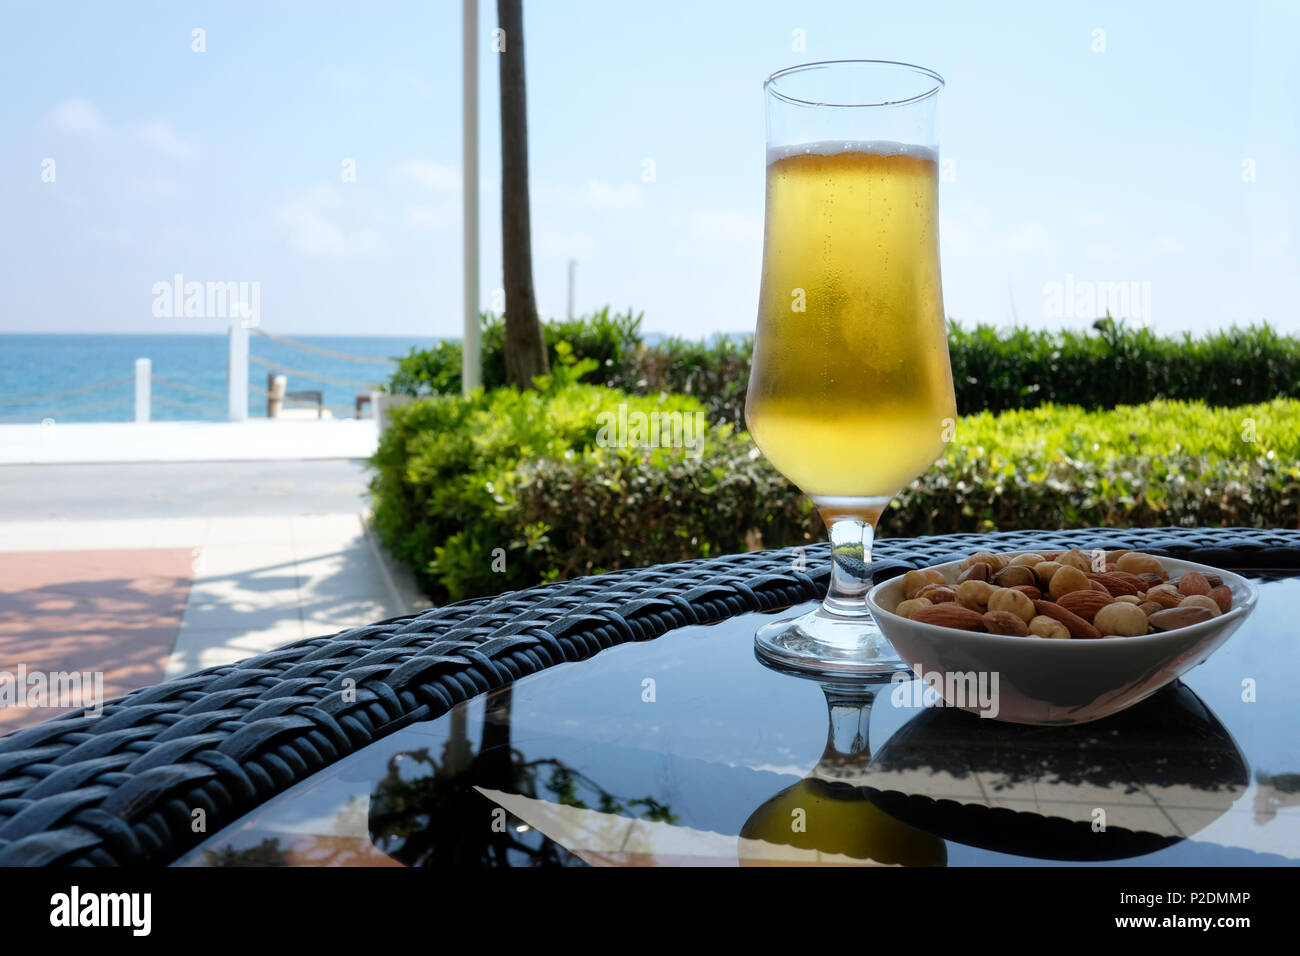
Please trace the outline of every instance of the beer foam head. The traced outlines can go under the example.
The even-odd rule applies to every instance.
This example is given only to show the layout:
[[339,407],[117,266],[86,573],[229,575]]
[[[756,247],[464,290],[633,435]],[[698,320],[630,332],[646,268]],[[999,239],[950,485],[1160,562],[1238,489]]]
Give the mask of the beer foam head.
[[767,161],[769,165],[780,160],[799,155],[834,155],[852,152],[868,153],[882,156],[903,155],[938,163],[937,151],[929,147],[890,141],[818,141],[782,146],[769,146],[767,152]]

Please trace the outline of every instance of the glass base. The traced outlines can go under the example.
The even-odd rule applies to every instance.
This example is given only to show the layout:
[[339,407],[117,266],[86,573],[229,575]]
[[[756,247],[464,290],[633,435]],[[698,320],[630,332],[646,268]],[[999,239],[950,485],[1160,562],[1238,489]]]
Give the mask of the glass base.
[[823,606],[797,617],[775,621],[760,628],[755,634],[755,650],[760,657],[782,666],[808,673],[878,678],[908,667],[868,613],[849,616],[833,614]]

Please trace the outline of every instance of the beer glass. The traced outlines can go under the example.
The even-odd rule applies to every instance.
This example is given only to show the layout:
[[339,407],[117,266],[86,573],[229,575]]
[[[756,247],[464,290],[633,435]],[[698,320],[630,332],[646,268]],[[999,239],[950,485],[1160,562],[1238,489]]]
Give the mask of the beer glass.
[[771,463],[813,500],[828,528],[832,547],[832,572],[827,597],[815,612],[765,625],[756,635],[756,651],[764,658],[808,671],[879,676],[905,666],[873,620],[866,605],[874,528],[890,499],[936,460],[952,436],[956,413],[940,281],[937,204],[938,174],[935,109],[944,80],[935,72],[903,63],[858,60],[812,63],[780,71],[765,82],[767,139],[765,234],[759,312],[745,416],[752,438]]

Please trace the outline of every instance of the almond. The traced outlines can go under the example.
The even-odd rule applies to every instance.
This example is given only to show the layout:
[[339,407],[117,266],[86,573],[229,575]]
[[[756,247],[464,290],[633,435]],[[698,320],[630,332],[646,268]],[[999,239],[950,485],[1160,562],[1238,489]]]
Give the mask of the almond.
[[1178,581],[1178,590],[1185,595],[1205,595],[1209,594],[1211,587],[1206,578],[1198,572],[1190,571],[1183,574]]
[[1060,606],[1091,623],[1102,608],[1112,603],[1112,599],[1109,594],[1104,594],[1093,591],[1077,591],[1062,595],[1058,602]]
[[1146,591],[1151,585],[1163,583],[1163,579],[1153,575],[1157,580],[1149,582],[1142,577],[1138,575],[1116,569],[1108,569],[1107,574],[1112,577],[1117,579],[1122,582],[1127,582],[1135,589],[1134,593]]
[[1028,636],[1030,632],[1026,622],[1018,615],[1009,611],[999,610],[990,610],[983,615],[983,621],[989,633],[1016,636]]
[[1137,606],[1149,617],[1153,614],[1161,610],[1165,609],[1163,605],[1153,601],[1144,601]]
[[1010,589],[1022,592],[1032,600],[1037,600],[1042,598],[1042,592],[1038,587],[1030,585],[1016,585]]
[[1206,608],[1194,606],[1167,608],[1153,614],[1149,618],[1149,622],[1152,628],[1161,631],[1167,631],[1203,622],[1211,619],[1213,615]]
[[956,594],[953,588],[944,585],[928,584],[923,588],[914,597],[926,599],[933,603],[939,603],[955,600]]
[[1173,608],[1178,606],[1184,596],[1175,588],[1171,585],[1161,585],[1152,589],[1147,592],[1147,600],[1160,604],[1163,608]]
[[1007,588],[1018,585],[1032,586],[1038,581],[1032,568],[1020,565],[1006,567],[996,573],[993,578],[993,583],[1001,587]]
[[1113,596],[1118,596],[1122,594],[1137,594],[1145,590],[1147,586],[1141,579],[1131,575],[1122,575],[1117,573],[1089,573],[1088,578],[1092,581],[1099,583]]
[[1230,589],[1221,584],[1212,588],[1208,595],[1220,606],[1221,612],[1225,613],[1232,608],[1232,595]]
[[1076,614],[1058,604],[1048,601],[1040,600],[1035,602],[1035,608],[1039,615],[1049,617],[1064,625],[1069,632],[1071,637],[1077,639],[1096,639],[1101,637],[1100,632],[1091,624]]
[[923,623],[969,631],[985,631],[985,624],[981,613],[953,602],[947,602],[939,604],[934,604],[927,608],[920,608],[912,614],[911,619]]

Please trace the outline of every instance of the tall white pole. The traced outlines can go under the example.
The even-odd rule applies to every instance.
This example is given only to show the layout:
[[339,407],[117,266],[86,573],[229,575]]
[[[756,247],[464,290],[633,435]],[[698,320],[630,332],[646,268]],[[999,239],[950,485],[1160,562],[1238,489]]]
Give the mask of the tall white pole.
[[464,299],[462,365],[463,390],[467,394],[482,383],[481,334],[479,316],[479,223],[478,142],[478,19],[477,0],[463,0],[463,82],[462,132]]
[[575,300],[575,284],[576,260],[570,259],[568,263],[567,300],[567,318],[574,318]]
[[233,421],[244,421],[248,419],[248,405],[249,333],[242,320],[235,318],[230,322],[228,383],[229,387],[228,400],[229,419]]
[[147,358],[138,358],[135,363],[135,422],[149,422],[151,413],[151,360]]

